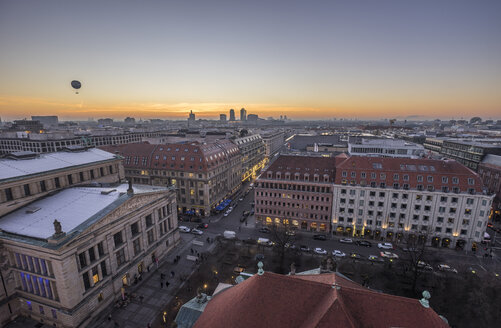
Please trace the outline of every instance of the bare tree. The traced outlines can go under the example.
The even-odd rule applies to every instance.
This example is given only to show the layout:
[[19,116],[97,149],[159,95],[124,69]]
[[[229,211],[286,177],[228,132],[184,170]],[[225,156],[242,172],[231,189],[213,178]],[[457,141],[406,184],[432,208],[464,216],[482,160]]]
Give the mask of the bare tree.
[[427,264],[428,254],[426,247],[426,243],[430,238],[430,229],[423,231],[417,235],[411,234],[405,236],[402,243],[400,245],[404,251],[404,254],[402,258],[402,262],[404,266],[404,270],[411,283],[413,292],[417,293],[416,287],[419,280],[427,270],[432,270],[431,266]]
[[271,231],[271,239],[274,244],[274,251],[278,252],[280,264],[279,269],[280,273],[285,273],[286,268],[285,265],[285,256],[287,251],[292,249],[296,240],[295,230],[291,224],[282,224],[278,225],[273,225]]

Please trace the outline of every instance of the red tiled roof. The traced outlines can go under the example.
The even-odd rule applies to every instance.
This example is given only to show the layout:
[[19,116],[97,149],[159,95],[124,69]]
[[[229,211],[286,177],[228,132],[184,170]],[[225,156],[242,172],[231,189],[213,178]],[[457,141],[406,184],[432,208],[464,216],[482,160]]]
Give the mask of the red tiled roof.
[[[397,327],[449,327],[431,308],[424,308],[418,300],[384,294],[369,290],[336,274],[285,276],[266,272],[262,275],[255,275],[236,286],[227,289],[217,294],[210,300],[202,314],[195,324],[194,328],[258,327],[289,328],[368,327],[380,328]],[[337,288],[331,286],[336,282]]]
[[[383,181],[388,187],[392,187],[394,183],[398,183],[399,185],[408,184],[410,189],[416,189],[417,185],[423,185],[425,190],[430,185],[434,186],[435,190],[441,190],[442,186],[447,187],[451,190],[455,187],[459,187],[464,192],[471,188],[478,192],[482,192],[482,183],[479,176],[468,168],[454,160],[415,159],[407,158],[391,158],[352,156],[339,162],[336,168],[335,184],[343,184],[343,181],[348,184],[353,181],[357,184],[364,184],[362,181],[367,185],[375,181],[377,186]],[[473,179],[473,185],[468,185],[468,177]],[[408,176],[410,180],[404,181],[403,179],[404,174]],[[371,179],[371,173],[376,173],[376,179]],[[460,183],[453,183],[453,178],[458,178]],[[367,175],[364,179],[361,175],[362,171]],[[433,177],[433,182],[428,181],[429,176]],[[418,181],[418,176],[422,176],[423,181]],[[394,174],[398,174],[398,179],[394,180]],[[384,173],[386,177],[382,180],[381,173]],[[447,177],[446,183],[442,179],[442,177]],[[355,178],[352,177],[352,172],[355,172]],[[346,172],[346,176],[343,176],[343,172]]]
[[300,178],[298,179],[302,180],[305,174],[309,174],[312,178],[316,173],[321,177],[325,174],[329,175],[329,181],[333,182],[335,177],[336,162],[340,160],[332,157],[298,156],[284,155],[276,159],[261,177],[266,178],[266,173],[271,172],[276,173],[281,171],[282,177],[280,178],[285,179],[285,173],[289,172],[294,180],[294,175],[299,172]]

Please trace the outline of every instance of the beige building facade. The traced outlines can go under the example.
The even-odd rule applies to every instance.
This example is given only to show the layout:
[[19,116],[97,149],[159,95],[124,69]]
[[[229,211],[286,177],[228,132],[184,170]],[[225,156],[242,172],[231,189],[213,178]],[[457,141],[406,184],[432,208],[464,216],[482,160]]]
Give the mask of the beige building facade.
[[24,208],[9,214],[0,219],[0,234],[4,263],[2,270],[4,297],[0,310],[2,323],[19,314],[27,316],[56,327],[70,327],[85,326],[103,309],[121,297],[139,274],[158,264],[180,239],[177,227],[176,194],[173,188],[145,186],[128,186],[123,184],[112,188],[80,187],[66,189],[52,196],[37,201],[32,205],[40,208],[37,212],[26,214]]

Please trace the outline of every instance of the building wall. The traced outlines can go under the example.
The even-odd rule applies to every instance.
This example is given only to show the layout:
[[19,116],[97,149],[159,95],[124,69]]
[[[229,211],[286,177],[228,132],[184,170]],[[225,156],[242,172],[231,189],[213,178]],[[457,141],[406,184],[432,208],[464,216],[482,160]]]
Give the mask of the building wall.
[[[9,298],[18,300],[17,312],[60,327],[69,327],[84,326],[110,304],[121,297],[121,289],[124,285],[130,285],[141,269],[145,272],[150,267],[155,266],[156,260],[162,261],[165,256],[179,240],[175,193],[172,189],[135,195],[112,212],[68,242],[53,249],[26,243],[15,239],[2,237],[4,250],[8,254],[10,266],[3,274],[14,278],[9,285]],[[33,280],[31,285],[26,282],[28,275],[37,277],[36,281],[49,281],[51,288],[51,298],[46,287],[44,296],[40,284],[38,290]],[[131,225],[138,223],[138,232],[133,234]],[[123,242],[115,242],[115,234],[121,234]],[[46,262],[47,271],[42,268],[42,259]],[[89,279],[89,286],[83,281],[86,274]],[[151,215],[151,226],[147,221]],[[81,262],[81,258],[85,258],[85,262]],[[40,305],[44,313],[40,313]]]
[[430,244],[433,238],[437,238],[440,243],[445,239],[450,239],[449,247],[455,247],[458,240],[464,240],[466,247],[471,247],[473,242],[481,242],[486,229],[493,196],[479,194],[430,192],[426,191],[363,187],[361,186],[335,185],[332,223],[335,231],[339,234],[374,237],[379,240],[393,240],[398,238],[398,234],[428,234]]
[[493,203],[493,208],[497,216],[501,215],[499,212],[501,209],[501,166],[491,165],[493,164],[487,164],[481,163],[479,166],[479,173],[486,188],[489,193],[495,195]]

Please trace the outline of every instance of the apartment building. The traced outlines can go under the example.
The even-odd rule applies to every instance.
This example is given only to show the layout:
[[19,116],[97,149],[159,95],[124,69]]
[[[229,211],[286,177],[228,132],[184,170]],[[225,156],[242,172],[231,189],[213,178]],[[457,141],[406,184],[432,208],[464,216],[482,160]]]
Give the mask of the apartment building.
[[453,159],[477,172],[479,165],[487,154],[501,155],[501,139],[481,139],[473,140],[453,139],[449,139],[443,141],[443,142],[440,154],[446,157]]
[[324,157],[296,156],[280,156],[258,179],[255,184],[255,216],[257,221],[267,225],[276,224],[286,224],[301,230],[331,232],[331,224],[333,197],[333,190],[335,178],[335,168],[336,158]]
[[238,191],[241,185],[242,169],[242,162],[239,148],[229,140],[224,139],[208,143],[190,142],[180,143],[158,144],[154,145],[146,143],[103,147],[103,149],[120,155],[124,158],[123,162],[126,177],[135,183],[163,186],[175,185],[178,192],[178,212],[205,216],[209,216],[213,208],[226,198],[230,197]]
[[265,163],[265,145],[260,135],[255,134],[252,135],[234,139],[233,141],[235,145],[239,148],[241,154],[242,166],[242,181],[252,180],[256,178],[256,174],[264,167]]
[[404,235],[427,236],[427,240],[434,246],[469,248],[482,241],[491,208],[493,197],[484,193],[480,177],[469,169],[452,160],[409,159],[405,158],[381,158],[352,156],[338,163],[336,170],[332,223],[336,233],[355,236],[366,236],[380,240],[388,240],[401,239]]
[[47,325],[59,327],[84,327],[101,311],[125,295],[134,278],[150,267],[156,265],[179,240],[179,234],[177,229],[176,198],[173,188],[120,184],[112,187],[77,187],[65,189],[55,194],[38,200],[26,207],[21,208],[0,218],[0,239],[8,264],[2,268],[4,298],[1,303],[2,323],[19,314],[31,317]]
[[39,154],[31,152],[14,152],[0,160],[0,216],[4,215],[33,201],[61,189],[93,182],[102,183],[114,183],[124,179],[124,170],[119,156],[94,148],[88,149],[80,147],[66,147],[65,151],[43,154]]
[[416,158],[421,156],[424,154],[424,150],[423,146],[403,140],[396,139],[366,138],[356,136],[358,137],[350,137],[348,143],[348,153],[353,156],[363,156],[386,157],[403,157]]
[[266,149],[265,154],[266,158],[270,158],[276,154],[284,144],[285,140],[285,132],[282,130],[276,130],[272,131],[267,131],[260,133],[261,136],[265,144]]
[[305,156],[280,156],[256,181],[255,197],[256,203],[256,219],[264,224],[291,224],[299,229],[307,231],[331,231],[336,234],[385,240],[398,240],[410,235],[420,239],[425,236],[428,243],[436,247],[473,248],[483,240],[494,196],[484,191],[480,177],[469,169],[453,160],[442,160],[399,158],[387,158],[352,156],[342,154],[332,158]]
[[37,153],[44,153],[61,151],[70,146],[94,146],[115,145],[142,142],[143,138],[159,137],[160,132],[156,131],[136,131],[132,132],[123,130],[101,130],[97,129],[89,132],[85,131],[76,132],[68,131],[49,131],[42,133],[29,133],[25,131],[17,132],[2,132],[0,135],[0,154],[4,154],[21,151],[29,151]]
[[495,196],[493,203],[494,219],[499,220],[501,217],[501,156],[488,154],[484,157],[483,161],[479,165],[479,174],[481,177],[485,187],[490,194],[494,194]]

